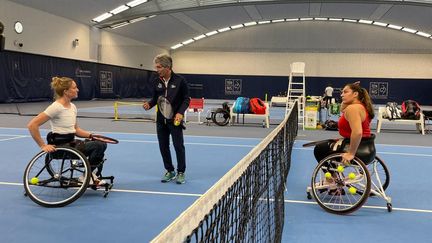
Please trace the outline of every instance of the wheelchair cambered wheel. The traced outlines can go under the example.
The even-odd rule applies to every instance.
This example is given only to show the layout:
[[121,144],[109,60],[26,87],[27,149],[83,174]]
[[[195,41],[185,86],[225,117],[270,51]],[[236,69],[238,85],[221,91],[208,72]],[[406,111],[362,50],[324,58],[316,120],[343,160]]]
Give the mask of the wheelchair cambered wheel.
[[47,153],[43,151],[37,154],[29,163],[26,168],[23,179],[25,190],[25,194],[36,203],[42,206],[49,207],[63,207],[77,200],[86,190],[89,184],[91,172],[90,166],[86,157],[82,153],[75,149],[70,147],[57,146],[55,152]]

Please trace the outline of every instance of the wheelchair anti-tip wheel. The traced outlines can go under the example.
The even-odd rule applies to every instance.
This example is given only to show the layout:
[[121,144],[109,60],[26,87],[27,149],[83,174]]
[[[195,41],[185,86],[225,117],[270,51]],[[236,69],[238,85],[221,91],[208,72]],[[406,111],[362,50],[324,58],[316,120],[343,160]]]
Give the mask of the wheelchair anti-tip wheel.
[[311,188],[312,194],[319,206],[328,212],[338,214],[348,214],[353,212],[360,208],[367,200],[371,189],[371,180],[369,170],[363,162],[357,158],[355,158],[348,164],[344,164],[342,161],[342,153],[337,153],[327,157],[318,163],[313,173],[311,183]]
[[50,207],[63,207],[77,200],[86,190],[89,184],[91,172],[89,163],[85,155],[73,148],[69,147],[57,146],[55,152],[49,153],[42,151],[37,154],[28,164],[25,171],[23,180],[26,195],[33,201],[41,206]]

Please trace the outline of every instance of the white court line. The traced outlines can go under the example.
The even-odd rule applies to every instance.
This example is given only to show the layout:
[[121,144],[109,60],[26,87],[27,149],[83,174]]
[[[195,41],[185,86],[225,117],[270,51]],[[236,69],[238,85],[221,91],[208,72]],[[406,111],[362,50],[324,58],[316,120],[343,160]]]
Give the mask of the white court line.
[[[417,209],[405,208],[398,208],[392,207],[392,210],[397,211],[406,211],[411,212],[428,213],[432,213],[432,210]],[[309,201],[291,200],[283,200],[287,203],[307,204],[318,204],[315,202]],[[381,206],[373,206],[363,205],[362,208],[381,209],[387,210],[387,207]]]
[[[425,148],[432,148],[431,146],[427,146],[415,145],[405,145],[389,144],[375,144],[381,146],[398,147],[412,147],[416,148],[414,147]],[[295,144],[297,141],[299,142],[303,142],[307,143],[310,142],[314,142],[310,140],[307,140],[295,140]]]
[[[120,189],[113,189],[110,191],[114,192],[133,193],[142,194],[163,195],[180,196],[199,197],[203,195],[204,194],[182,193],[165,192],[153,191],[134,190]],[[395,211],[405,211],[409,212],[428,213],[432,213],[432,210],[417,209],[407,208],[397,208],[393,207],[392,209]],[[318,204],[315,202],[307,201],[293,200],[284,200],[285,203],[309,204]],[[0,185],[2,185],[23,186],[23,183],[0,182]],[[387,210],[387,207],[379,206],[373,206],[363,205],[362,207],[366,208],[377,209],[382,209]],[[102,190],[104,189],[100,189],[98,190]]]
[[[235,147],[243,147],[252,148],[256,146],[257,145],[249,145],[233,144],[229,144],[209,143],[200,143],[186,142],[183,144],[187,145],[191,145],[208,146],[216,146]],[[158,141],[154,141],[138,140],[127,140],[119,139],[120,142],[142,143],[154,143],[154,144],[158,143]],[[4,139],[0,139],[0,142],[14,139],[31,137],[32,136],[20,135],[4,135],[5,136],[16,136],[18,137]],[[0,136],[3,136],[1,133]]]
[[[5,141],[17,139],[29,137],[30,136],[25,136],[15,135],[16,137],[1,139],[0,138],[0,142]],[[9,136],[11,136],[10,134]]]
[[[209,136],[191,135],[184,135],[185,137],[189,137],[208,138],[213,138],[230,139],[249,140],[258,140],[260,141],[265,137],[261,138],[254,138],[240,137],[236,137],[216,136]],[[121,132],[112,132],[92,131],[93,133],[108,134],[129,134],[136,135],[157,136],[156,134],[152,133],[141,133]],[[17,130],[24,130],[28,131],[28,129],[26,128],[14,128],[4,127],[0,127],[0,129]],[[48,132],[52,130],[48,129],[39,129],[42,131],[46,131]]]
[[[252,148],[256,146],[257,145],[248,145],[230,144],[226,144],[208,143],[198,143],[186,142],[183,144],[188,145],[194,145],[211,146],[219,146],[236,147],[250,147]],[[158,141],[154,141],[136,140],[118,140],[121,142],[141,143],[158,143]]]
[[[381,154],[399,155],[405,156],[409,156],[426,157],[432,157],[432,154],[420,154],[404,153],[388,152],[377,152],[378,155]],[[293,148],[293,150],[313,150],[313,148]]]

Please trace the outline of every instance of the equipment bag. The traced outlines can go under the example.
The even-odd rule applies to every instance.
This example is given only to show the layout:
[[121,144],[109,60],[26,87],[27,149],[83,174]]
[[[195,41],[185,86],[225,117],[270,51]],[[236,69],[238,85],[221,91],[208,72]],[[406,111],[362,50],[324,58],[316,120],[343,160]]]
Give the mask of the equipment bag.
[[333,120],[326,120],[324,126],[325,126],[325,130],[338,131],[338,122]]
[[401,107],[402,111],[401,116],[403,119],[409,119],[416,120],[420,119],[420,113],[421,111],[420,106],[416,101],[412,100],[407,100],[403,102]]
[[257,98],[251,98],[250,101],[250,111],[255,114],[265,114],[266,112],[266,108],[265,104],[261,99]]
[[388,102],[386,105],[386,109],[384,114],[384,118],[386,118],[390,120],[399,119],[401,119],[401,111],[398,107],[397,103],[395,102]]
[[236,113],[241,113],[245,114],[250,112],[250,99],[246,97],[238,97],[236,100],[235,105],[233,109],[233,112]]

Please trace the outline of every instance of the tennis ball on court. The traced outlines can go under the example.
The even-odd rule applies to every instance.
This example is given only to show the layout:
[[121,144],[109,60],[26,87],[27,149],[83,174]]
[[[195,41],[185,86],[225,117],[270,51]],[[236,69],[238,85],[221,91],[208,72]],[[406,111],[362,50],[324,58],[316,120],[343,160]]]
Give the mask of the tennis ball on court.
[[352,180],[356,178],[356,177],[355,173],[352,172],[348,174],[348,178]]
[[354,194],[356,194],[356,190],[357,191],[355,187],[351,187],[348,189],[349,193]]
[[30,183],[34,185],[36,185],[39,181],[40,180],[36,177],[32,177],[34,178],[31,178]]
[[330,172],[326,172],[325,174],[325,178],[330,179],[332,176]]
[[179,120],[175,120],[174,124],[175,126],[179,126],[180,125],[180,121]]
[[339,172],[343,172],[344,171],[344,167],[341,165],[340,164],[337,168],[338,173]]

